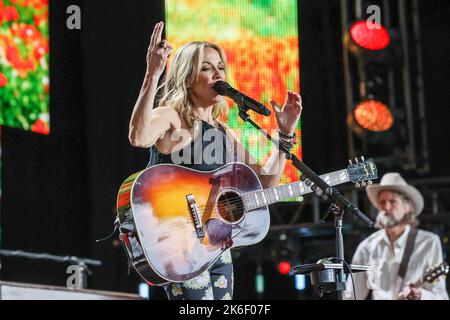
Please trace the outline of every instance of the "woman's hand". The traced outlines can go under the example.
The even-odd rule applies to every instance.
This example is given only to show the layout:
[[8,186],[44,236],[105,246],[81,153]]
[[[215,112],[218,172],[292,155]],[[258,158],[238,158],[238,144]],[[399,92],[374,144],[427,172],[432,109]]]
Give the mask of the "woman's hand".
[[283,107],[281,109],[274,100],[270,101],[275,113],[279,128],[283,132],[289,134],[293,134],[297,125],[300,116],[302,111],[302,100],[300,95],[292,91],[288,91],[287,97]]
[[147,75],[151,76],[155,76],[159,78],[164,71],[167,61],[167,60],[173,49],[173,48],[166,39],[162,40],[162,34],[164,26],[164,22],[160,22],[155,25],[151,38],[150,43],[147,54]]

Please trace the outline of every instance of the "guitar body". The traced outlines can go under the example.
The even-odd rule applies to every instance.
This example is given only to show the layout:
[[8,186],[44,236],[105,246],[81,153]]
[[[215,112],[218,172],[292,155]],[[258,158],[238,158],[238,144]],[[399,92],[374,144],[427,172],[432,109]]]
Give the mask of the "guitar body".
[[[130,263],[146,282],[155,285],[163,285],[170,282],[180,282],[192,279],[204,272],[216,261],[225,250],[257,243],[265,237],[269,229],[270,219],[267,205],[313,192],[309,183],[298,181],[264,190],[255,172],[244,163],[230,163],[212,171],[199,171],[173,164],[159,164],[146,169],[131,176],[121,185],[117,200],[117,208],[121,240]],[[333,186],[351,181],[357,184],[377,178],[377,169],[372,159],[367,160],[361,159],[361,162],[349,165],[347,169],[330,173],[320,176],[328,185]]]
[[251,168],[241,163],[231,163],[213,171],[203,172],[190,169],[179,165],[165,164],[155,165],[129,177],[121,186],[118,197],[117,205],[121,230],[121,239],[125,247],[130,262],[144,279],[151,284],[160,285],[170,282],[179,282],[191,279],[206,271],[220,256],[228,248],[244,246],[259,242],[267,235],[270,223],[269,211],[267,206],[247,211],[239,195],[263,189],[257,176]]

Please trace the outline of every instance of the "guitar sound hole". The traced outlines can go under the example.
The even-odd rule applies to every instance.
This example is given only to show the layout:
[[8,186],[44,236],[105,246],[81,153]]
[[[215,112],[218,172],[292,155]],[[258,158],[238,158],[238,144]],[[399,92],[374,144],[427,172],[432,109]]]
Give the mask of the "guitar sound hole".
[[226,192],[219,197],[217,204],[217,208],[220,215],[224,220],[228,222],[233,223],[237,222],[241,220],[245,213],[244,206],[241,197],[237,193],[233,192]]

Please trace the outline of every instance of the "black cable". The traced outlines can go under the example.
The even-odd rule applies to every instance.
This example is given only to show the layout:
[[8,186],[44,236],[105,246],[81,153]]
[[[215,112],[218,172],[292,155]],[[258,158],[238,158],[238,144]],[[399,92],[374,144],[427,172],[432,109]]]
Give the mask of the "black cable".
[[118,229],[120,225],[119,219],[118,216],[114,223],[114,228],[111,234],[104,238],[95,240],[96,243],[98,243],[109,239],[115,234]]
[[337,257],[332,257],[328,259],[335,260],[337,260],[345,264],[349,271],[351,277],[353,290],[354,300],[358,300],[356,298],[355,284],[353,276],[352,270],[347,262]]

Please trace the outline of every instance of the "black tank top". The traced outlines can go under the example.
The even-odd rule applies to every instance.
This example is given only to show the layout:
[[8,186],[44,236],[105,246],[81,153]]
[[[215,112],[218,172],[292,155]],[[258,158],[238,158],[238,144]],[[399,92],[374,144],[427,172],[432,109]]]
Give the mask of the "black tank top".
[[201,135],[183,148],[170,154],[164,154],[158,151],[155,145],[149,148],[150,157],[147,168],[157,164],[177,164],[200,171],[208,171],[216,169],[231,161],[237,162],[237,153],[232,151],[232,144],[227,137],[225,129],[219,124],[219,130],[207,122],[202,120],[201,123]]

